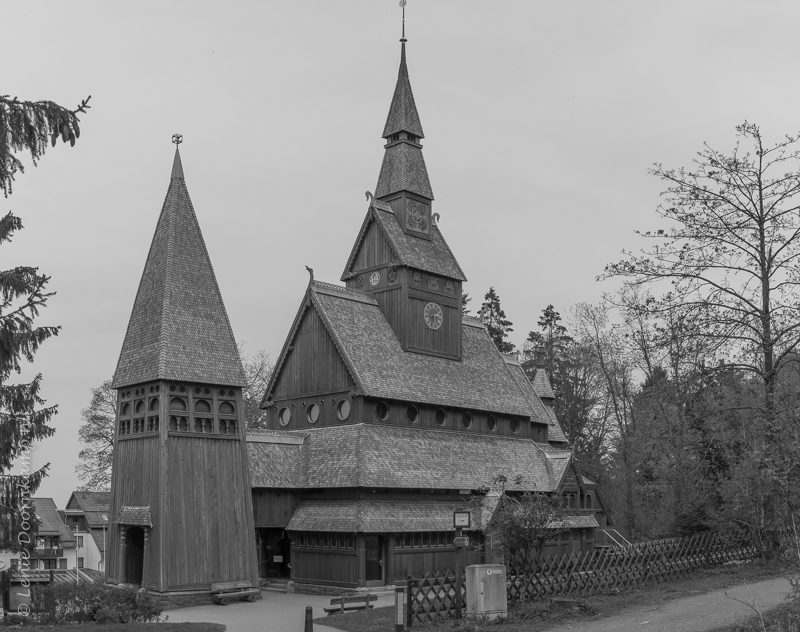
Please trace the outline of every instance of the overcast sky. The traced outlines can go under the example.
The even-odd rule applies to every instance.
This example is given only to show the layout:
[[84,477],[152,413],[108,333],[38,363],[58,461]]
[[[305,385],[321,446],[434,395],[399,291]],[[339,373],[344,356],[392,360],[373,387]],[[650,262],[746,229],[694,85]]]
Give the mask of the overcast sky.
[[[63,507],[79,483],[75,474],[81,409],[89,403],[90,389],[112,376],[156,222],[168,186],[173,154],[172,133],[185,136],[181,150],[186,180],[236,336],[248,350],[278,354],[307,285],[306,265],[314,268],[317,279],[337,283],[366,211],[365,190],[374,190],[383,152],[382,131],[397,76],[401,14],[397,0],[169,2],[30,2],[2,0],[0,32],[4,51],[0,93],[73,107],[90,94],[92,109],[81,120],[82,135],[75,148],[60,144],[18,179],[4,208],[22,217],[25,228],[1,253],[0,268],[33,264],[52,277],[53,297],[37,324],[61,324],[61,335],[42,346],[33,368],[44,374],[44,397],[59,405],[55,437],[35,447],[34,464],[51,463],[51,475],[38,492]],[[549,302],[565,316],[577,302],[595,302],[615,284],[594,279],[623,250],[641,247],[632,230],[659,227],[656,208],[663,185],[646,173],[650,164],[688,165],[704,142],[726,151],[734,145],[734,127],[745,120],[760,124],[768,143],[800,129],[797,26],[800,22],[800,2],[541,2],[530,0],[409,0],[405,15],[409,74],[425,134],[424,151],[443,233],[467,277],[474,311],[492,284],[516,330],[510,339],[520,346]]]

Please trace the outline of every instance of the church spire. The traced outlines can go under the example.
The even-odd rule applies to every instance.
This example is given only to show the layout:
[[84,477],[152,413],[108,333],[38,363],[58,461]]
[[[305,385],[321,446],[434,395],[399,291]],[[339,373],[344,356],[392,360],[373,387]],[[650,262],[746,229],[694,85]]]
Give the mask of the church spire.
[[113,387],[118,388],[154,380],[174,380],[242,387],[245,382],[237,347],[201,231],[185,184],[179,151],[180,135],[175,135],[176,150],[170,182],[140,283],[113,381]]
[[[434,198],[423,156],[420,141],[424,135],[410,83],[406,55],[406,40],[404,36],[401,40],[401,58],[397,81],[382,137],[386,139],[385,152],[375,193],[376,198],[388,200],[404,192],[421,196],[428,204]],[[400,215],[405,216],[404,209],[398,209]]]

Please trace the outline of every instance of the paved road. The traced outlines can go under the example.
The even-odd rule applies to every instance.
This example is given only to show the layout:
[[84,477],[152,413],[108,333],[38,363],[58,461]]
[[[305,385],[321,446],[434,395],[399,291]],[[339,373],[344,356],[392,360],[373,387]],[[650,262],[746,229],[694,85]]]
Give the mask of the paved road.
[[787,579],[781,578],[753,583],[747,587],[743,585],[672,601],[653,607],[644,607],[626,611],[614,616],[588,619],[549,628],[547,632],[642,632],[700,632],[724,625],[732,625],[754,614],[751,608],[728,597],[735,597],[749,603],[755,602],[762,611],[782,602],[791,589]]
[[[207,605],[164,612],[170,622],[203,622],[220,623],[226,626],[228,632],[303,632],[306,606],[312,606],[314,617],[324,616],[323,606],[329,606],[331,596],[304,595],[295,593],[283,593],[262,590],[262,600],[253,603],[243,602],[234,602],[227,606]],[[377,607],[392,605],[394,601],[393,595],[380,595],[377,602]],[[340,632],[333,628],[316,624],[313,632]]]

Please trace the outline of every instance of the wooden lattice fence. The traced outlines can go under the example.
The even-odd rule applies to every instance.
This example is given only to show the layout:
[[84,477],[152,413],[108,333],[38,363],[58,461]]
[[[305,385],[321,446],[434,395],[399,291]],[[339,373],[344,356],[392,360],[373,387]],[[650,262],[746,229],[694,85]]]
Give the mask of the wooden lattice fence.
[[640,542],[623,548],[605,548],[587,552],[546,558],[532,570],[509,569],[508,601],[540,600],[556,596],[585,596],[597,593],[663,583],[685,578],[698,569],[715,567],[731,562],[747,561],[759,557],[761,549],[753,535],[744,533],[704,533],[690,537]]
[[456,617],[456,598],[457,590],[461,590],[461,605],[466,603],[466,591],[463,573],[459,582],[456,575],[453,571],[448,570],[444,572],[427,573],[421,578],[408,577],[407,598],[407,620],[409,627],[416,623],[420,624],[442,617]]
[[[508,568],[507,593],[509,602],[542,600],[559,596],[586,596],[598,593],[664,583],[686,578],[699,569],[746,561],[759,557],[764,549],[759,534],[740,532],[709,532],[689,537],[647,541],[616,548],[598,548],[593,551],[546,557],[529,569]],[[456,616],[456,576],[451,570],[443,572],[427,573],[421,578],[408,577],[407,598],[407,620],[409,624],[422,623],[441,617]],[[463,574],[460,583],[462,604],[466,604],[466,587]],[[781,537],[786,540],[790,535],[789,529],[781,529]]]

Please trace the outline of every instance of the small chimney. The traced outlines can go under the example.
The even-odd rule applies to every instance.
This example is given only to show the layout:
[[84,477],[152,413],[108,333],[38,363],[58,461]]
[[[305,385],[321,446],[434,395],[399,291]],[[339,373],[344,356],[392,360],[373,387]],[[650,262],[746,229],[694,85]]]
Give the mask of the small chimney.
[[546,355],[545,348],[542,344],[536,347],[534,364],[537,369],[544,369],[547,363],[546,360]]

